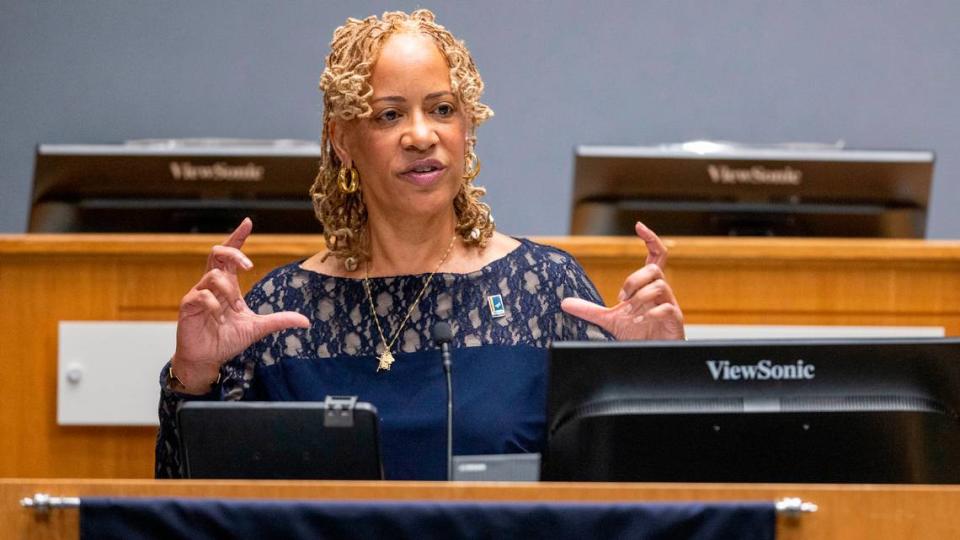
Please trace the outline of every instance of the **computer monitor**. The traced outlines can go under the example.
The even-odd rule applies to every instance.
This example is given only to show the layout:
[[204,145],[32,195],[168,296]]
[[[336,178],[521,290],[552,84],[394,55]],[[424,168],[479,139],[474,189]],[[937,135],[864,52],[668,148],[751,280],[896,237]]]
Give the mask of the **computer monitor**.
[[371,404],[357,401],[356,397],[329,396],[324,402],[244,402],[188,401],[179,408],[177,414],[184,477],[210,479],[316,479],[339,480],[378,480],[383,478],[380,450],[377,410]]
[[222,233],[232,231],[244,217],[251,217],[259,233],[317,233],[323,230],[316,218],[308,192],[318,172],[320,149],[317,143],[283,140],[258,141],[254,140],[179,139],[138,141],[108,145],[40,145],[37,150],[32,201],[28,231],[34,233],[84,232]]
[[547,418],[547,445],[540,479],[559,481],[879,483],[960,483],[960,339],[860,340],[733,341],[621,343],[573,342],[554,344],[550,352]]
[[639,219],[661,235],[688,236],[781,236],[923,238],[925,233],[929,197],[933,175],[934,154],[927,151],[850,150],[836,147],[786,146],[755,147],[699,141],[658,147],[584,146],[576,147],[571,233],[579,235],[634,235],[634,223]]

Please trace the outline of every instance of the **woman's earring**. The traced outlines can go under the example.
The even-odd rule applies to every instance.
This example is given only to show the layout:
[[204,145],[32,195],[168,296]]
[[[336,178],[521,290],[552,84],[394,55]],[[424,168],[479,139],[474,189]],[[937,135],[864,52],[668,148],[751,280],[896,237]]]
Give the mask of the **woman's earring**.
[[473,228],[472,228],[469,234],[469,238],[473,241],[477,241],[480,239],[481,233],[479,228],[475,227]]
[[352,272],[357,269],[358,265],[356,258],[352,257],[349,257],[344,260],[344,266],[348,272]]
[[346,194],[351,194],[356,192],[359,188],[359,172],[353,167],[340,167],[338,175],[338,186],[341,191]]
[[465,166],[463,178],[468,182],[473,180],[479,175],[481,166],[479,158],[472,149],[465,154]]

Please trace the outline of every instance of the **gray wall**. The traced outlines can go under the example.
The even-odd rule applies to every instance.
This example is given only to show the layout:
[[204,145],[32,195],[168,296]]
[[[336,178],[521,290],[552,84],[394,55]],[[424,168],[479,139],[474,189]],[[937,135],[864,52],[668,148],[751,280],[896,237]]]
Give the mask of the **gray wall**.
[[[525,2],[497,1],[436,3],[439,20],[470,45],[487,84],[486,100],[497,114],[481,131],[478,151],[484,166],[481,178],[501,229],[516,234],[562,234],[567,233],[573,145],[586,143],[651,144],[706,138],[761,142],[845,140],[852,147],[934,149],[938,156],[928,236],[960,239],[960,189],[956,181],[960,167],[960,1],[772,1],[768,0],[591,2],[579,1]],[[414,2],[228,1],[136,2],[127,0],[74,2],[0,0],[0,232],[23,232],[27,217],[35,143],[104,143],[136,138],[207,136],[317,139],[321,102],[315,87],[332,30],[347,17],[418,6]]]

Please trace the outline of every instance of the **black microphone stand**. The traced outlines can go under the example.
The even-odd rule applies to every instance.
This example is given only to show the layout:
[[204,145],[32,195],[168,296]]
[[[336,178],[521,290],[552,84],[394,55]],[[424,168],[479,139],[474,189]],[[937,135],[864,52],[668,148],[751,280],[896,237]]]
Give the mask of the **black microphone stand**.
[[447,393],[447,475],[448,482],[453,479],[453,464],[452,460],[453,452],[452,448],[453,436],[453,396],[451,371],[452,365],[451,356],[449,350],[449,344],[445,342],[441,346],[441,351],[443,360],[443,364],[446,377]]
[[452,332],[448,323],[444,322],[438,322],[433,329],[433,335],[434,341],[440,345],[442,358],[442,363],[446,377],[447,395],[447,447],[446,451],[447,459],[447,481],[453,480],[453,463],[452,459],[453,455],[452,445],[453,441],[453,400],[452,377],[451,373],[452,369],[452,361],[449,346],[450,341],[452,341]]

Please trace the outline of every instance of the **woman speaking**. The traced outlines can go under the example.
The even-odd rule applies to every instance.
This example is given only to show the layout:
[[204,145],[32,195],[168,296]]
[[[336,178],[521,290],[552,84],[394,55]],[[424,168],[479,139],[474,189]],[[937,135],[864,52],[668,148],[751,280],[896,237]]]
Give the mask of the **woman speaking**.
[[484,86],[468,50],[425,10],[349,20],[335,31],[320,83],[324,104],[320,170],[310,191],[327,249],[309,258],[273,270],[243,298],[236,274],[253,266],[241,249],[254,225],[245,219],[223,244],[213,247],[204,276],[184,297],[180,305],[176,351],[163,372],[156,468],[157,477],[180,477],[179,443],[174,418],[177,405],[187,399],[322,401],[326,395],[355,395],[374,404],[380,413],[384,470],[388,479],[440,479],[445,477],[445,381],[439,354],[430,337],[435,323],[446,322],[453,328],[456,454],[496,454],[540,451],[544,441],[546,349],[552,341],[619,339],[683,339],[682,314],[661,270],[667,253],[657,235],[638,222],[636,232],[648,247],[647,264],[626,278],[618,304],[607,309],[579,264],[567,252],[496,232],[489,207],[480,200],[485,191],[473,184],[481,168],[475,149],[477,127],[494,114],[480,99]]

